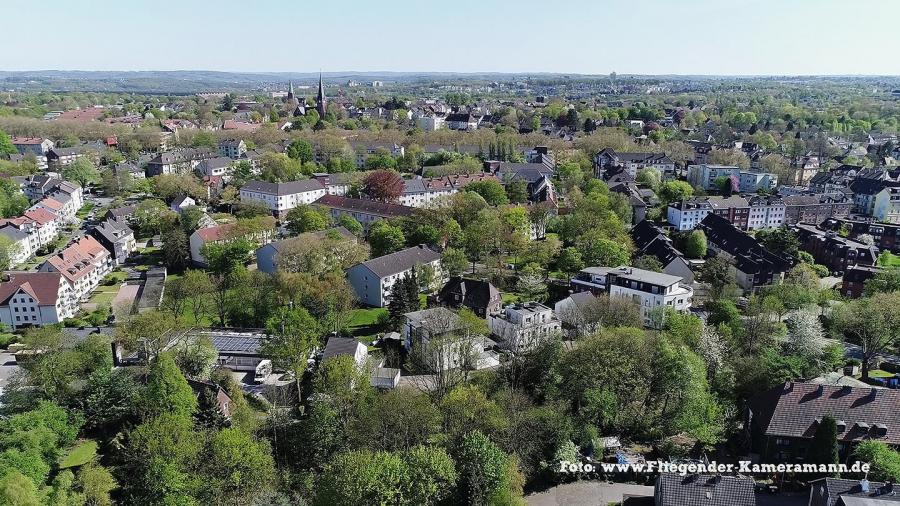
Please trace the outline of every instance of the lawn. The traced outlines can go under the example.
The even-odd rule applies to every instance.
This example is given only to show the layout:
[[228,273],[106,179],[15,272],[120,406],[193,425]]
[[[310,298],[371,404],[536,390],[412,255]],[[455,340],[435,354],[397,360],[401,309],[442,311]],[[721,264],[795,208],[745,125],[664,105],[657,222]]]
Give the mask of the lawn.
[[119,284],[109,286],[103,285],[98,286],[96,290],[93,293],[89,301],[91,303],[95,303],[101,306],[107,304],[111,304],[120,288]]
[[868,371],[871,378],[893,378],[896,374],[878,369]]
[[351,335],[367,345],[381,330],[377,324],[380,315],[387,314],[387,308],[359,308],[352,311],[350,321],[348,325]]
[[888,251],[883,251],[879,256],[877,262],[878,266],[885,267],[900,267],[900,256],[895,255]]
[[85,219],[90,212],[95,208],[95,204],[91,202],[87,202],[76,212],[76,217],[80,219]]
[[92,461],[96,456],[98,445],[96,441],[89,439],[78,441],[74,447],[64,456],[60,458],[58,462],[60,470],[74,467],[78,467]]

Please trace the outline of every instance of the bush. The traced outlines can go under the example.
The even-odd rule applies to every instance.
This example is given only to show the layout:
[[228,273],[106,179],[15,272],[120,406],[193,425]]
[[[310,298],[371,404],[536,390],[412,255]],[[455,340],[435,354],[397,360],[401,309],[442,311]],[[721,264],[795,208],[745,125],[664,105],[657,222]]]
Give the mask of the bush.
[[18,336],[14,334],[6,333],[0,333],[0,349],[5,349],[11,344],[16,343]]

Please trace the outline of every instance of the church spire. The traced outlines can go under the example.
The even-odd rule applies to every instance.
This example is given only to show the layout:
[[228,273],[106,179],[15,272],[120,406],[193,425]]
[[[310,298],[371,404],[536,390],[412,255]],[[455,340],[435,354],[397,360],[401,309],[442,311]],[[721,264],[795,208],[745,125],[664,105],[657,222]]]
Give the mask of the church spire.
[[320,116],[323,120],[327,109],[326,96],[325,96],[323,80],[322,74],[320,71],[319,84],[317,98],[317,110]]
[[287,97],[288,101],[294,98],[294,86],[292,81],[290,81],[289,84],[289,89]]

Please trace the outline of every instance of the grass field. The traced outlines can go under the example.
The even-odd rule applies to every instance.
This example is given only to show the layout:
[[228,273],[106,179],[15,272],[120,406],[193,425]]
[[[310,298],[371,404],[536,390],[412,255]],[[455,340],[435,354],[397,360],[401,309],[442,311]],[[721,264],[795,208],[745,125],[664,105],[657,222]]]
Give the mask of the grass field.
[[108,286],[101,285],[94,291],[89,301],[91,303],[95,303],[99,305],[111,304],[120,288],[120,284]]
[[382,330],[376,324],[381,314],[387,314],[387,308],[359,308],[352,311],[351,318],[348,326],[352,336],[367,344]]
[[888,251],[884,251],[878,256],[877,264],[882,267],[900,267],[900,256],[895,255]]
[[60,458],[58,463],[61,470],[69,468],[81,466],[91,461],[95,458],[98,447],[97,441],[89,439],[77,441],[75,446],[64,456]]
[[871,378],[892,378],[896,374],[878,369],[868,371]]
[[90,212],[95,208],[95,204],[91,202],[87,202],[76,212],[76,217],[80,219],[85,219]]

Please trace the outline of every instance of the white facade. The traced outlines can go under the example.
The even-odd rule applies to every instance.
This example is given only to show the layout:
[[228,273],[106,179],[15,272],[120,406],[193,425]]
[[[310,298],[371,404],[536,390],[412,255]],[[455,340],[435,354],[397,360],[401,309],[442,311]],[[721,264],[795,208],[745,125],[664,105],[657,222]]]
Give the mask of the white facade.
[[311,180],[286,183],[266,183],[251,181],[241,188],[240,192],[241,202],[255,201],[265,205],[276,214],[282,215],[298,206],[311,204],[329,192],[318,180],[312,179]]
[[689,165],[687,179],[692,186],[706,190],[714,188],[716,179],[723,177],[737,177],[739,184],[739,191],[744,192],[754,192],[760,189],[773,189],[777,187],[777,176],[771,173],[746,171],[734,166],[727,166],[703,164],[699,165]]
[[644,325],[651,325],[650,315],[653,310],[658,308],[669,307],[677,311],[687,311],[691,306],[694,289],[682,283],[682,278],[666,274],[628,267],[620,267],[609,272],[607,279],[608,292],[610,297],[618,297],[630,299],[639,306]]
[[[27,273],[16,275],[12,280],[5,283],[15,285],[11,295],[0,303],[0,322],[10,328],[14,329],[29,325],[43,325],[60,323],[65,319],[74,316],[76,309],[76,301],[73,297],[70,287],[59,274],[55,276],[56,290],[55,294],[45,294],[46,300],[37,300],[36,295],[34,276],[48,276],[45,274]],[[29,290],[24,289],[21,285],[26,282],[32,284]],[[42,282],[48,283],[55,280],[50,279]]]
[[683,202],[670,204],[667,208],[667,221],[679,231],[692,230],[712,211],[712,207],[708,202],[702,201],[687,201]]
[[561,331],[561,323],[552,309],[537,302],[527,302],[529,303],[511,305],[506,307],[501,314],[488,316],[487,320],[488,326],[492,334],[500,338],[504,347],[514,353],[528,351],[534,348],[543,340]]

